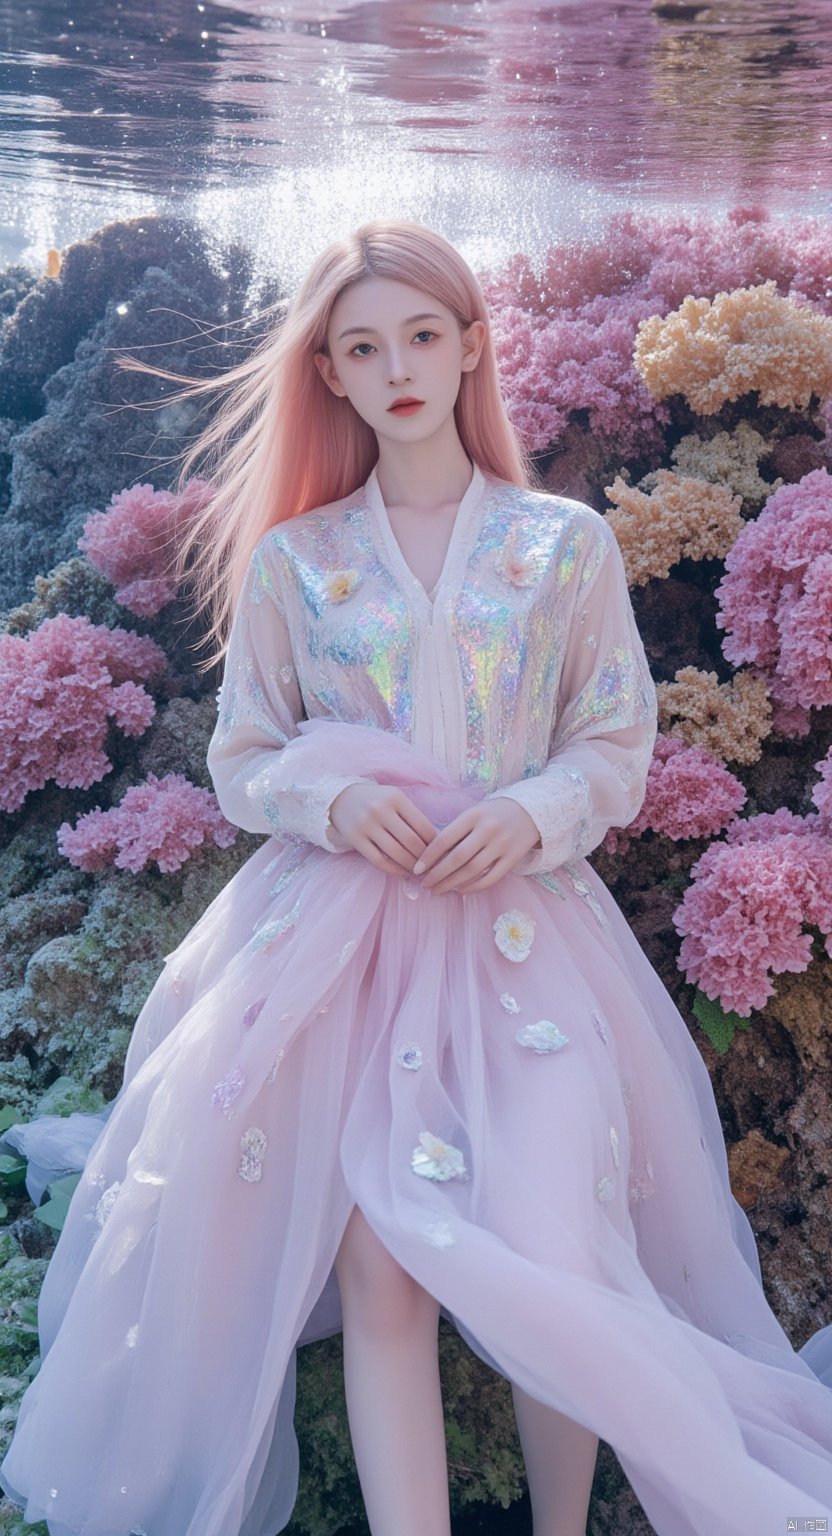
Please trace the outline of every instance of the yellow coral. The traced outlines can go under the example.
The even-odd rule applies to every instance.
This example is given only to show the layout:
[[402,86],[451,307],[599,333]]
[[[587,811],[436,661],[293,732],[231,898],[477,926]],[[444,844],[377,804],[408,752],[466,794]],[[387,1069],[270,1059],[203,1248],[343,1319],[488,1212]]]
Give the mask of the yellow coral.
[[659,730],[682,740],[688,745],[702,746],[726,763],[751,764],[761,758],[761,742],[771,731],[771,706],[764,679],[746,669],[739,669],[730,682],[719,684],[716,671],[705,672],[688,665],[676,671],[674,683],[657,683]]
[[605,518],[619,542],[628,582],[631,586],[643,583],[653,577],[667,577],[671,566],[686,556],[694,559],[724,558],[744,526],[740,513],[741,497],[732,495],[729,487],[683,476],[664,468],[655,473],[656,484],[649,495],[626,483],[619,474],[604,492],[615,505]]
[[773,278],[759,285],[718,293],[714,299],[686,297],[678,309],[666,316],[652,315],[640,323],[635,342],[634,365],[656,400],[679,393],[702,415],[714,414],[725,403],[757,390],[760,404],[805,409],[813,394],[823,400],[832,390],[832,319],[779,295]]
[[[695,434],[685,435],[673,450],[671,456],[677,473],[685,477],[727,485],[734,494],[742,497],[744,511],[750,515],[758,511],[767,498],[785,482],[780,476],[770,483],[761,478],[758,468],[759,459],[770,453],[773,445],[746,420],[741,420],[734,431],[720,431],[708,441]],[[649,492],[656,484],[656,472],[651,472],[638,482],[641,489]]]

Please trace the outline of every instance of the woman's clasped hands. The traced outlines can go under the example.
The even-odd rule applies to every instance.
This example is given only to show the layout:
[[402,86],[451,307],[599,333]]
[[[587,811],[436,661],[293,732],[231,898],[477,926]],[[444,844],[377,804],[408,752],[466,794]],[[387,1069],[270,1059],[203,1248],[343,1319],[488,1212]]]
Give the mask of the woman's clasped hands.
[[492,886],[539,844],[539,832],[531,816],[513,798],[496,796],[468,807],[439,832],[399,787],[367,782],[348,785],[335,798],[330,808],[330,822],[349,844],[380,870],[401,878],[423,875],[422,886],[440,894],[454,890],[466,894]]

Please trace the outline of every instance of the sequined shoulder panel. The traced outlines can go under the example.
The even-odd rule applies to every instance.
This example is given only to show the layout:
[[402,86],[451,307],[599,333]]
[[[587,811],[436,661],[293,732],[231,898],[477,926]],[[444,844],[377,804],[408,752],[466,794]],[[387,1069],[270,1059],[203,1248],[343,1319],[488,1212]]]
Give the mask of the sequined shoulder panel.
[[525,773],[538,772],[543,764],[556,702],[566,636],[578,586],[584,588],[603,564],[610,534],[601,515],[582,503],[507,484],[489,504],[453,613],[452,623],[463,679],[467,719],[466,781],[490,786],[502,781],[502,759],[508,743],[522,739],[526,745]]
[[287,521],[269,532],[269,553],[280,588],[305,709],[310,718],[323,715],[376,725],[410,737],[412,725],[413,680],[416,640],[412,616],[373,539],[369,509],[362,493]]

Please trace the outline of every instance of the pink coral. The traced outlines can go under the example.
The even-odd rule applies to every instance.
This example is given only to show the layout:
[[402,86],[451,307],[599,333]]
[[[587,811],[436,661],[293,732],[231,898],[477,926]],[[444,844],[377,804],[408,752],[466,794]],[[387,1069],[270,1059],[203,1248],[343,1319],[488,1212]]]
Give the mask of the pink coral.
[[57,832],[59,850],[76,866],[87,871],[97,871],[111,865],[137,873],[153,862],[165,874],[181,867],[196,848],[210,840],[220,847],[229,847],[239,832],[221,813],[212,791],[195,786],[182,774],[170,773],[161,778],[151,773],[144,784],[130,786],[120,804],[107,810],[96,808],[80,817],[74,829],[65,821]]
[[115,599],[132,613],[144,618],[153,617],[176,597],[176,586],[169,572],[166,557],[176,539],[177,532],[211,496],[210,483],[195,476],[188,483],[179,497],[168,491],[157,491],[151,484],[140,483],[113,495],[109,507],[88,517],[78,544],[92,562],[116,586]]
[[746,792],[739,780],[711,753],[699,746],[688,746],[676,738],[659,732],[648,771],[646,794],[639,813],[625,829],[611,828],[604,839],[604,849],[612,854],[625,851],[634,837],[649,829],[678,841],[694,837],[710,836],[725,828],[746,801]]
[[818,809],[822,824],[828,835],[832,835],[832,746],[825,757],[814,764],[820,775],[820,782],[814,786],[811,792],[811,796]]
[[135,678],[145,681],[165,673],[166,655],[154,640],[123,630],[93,625],[87,617],[60,614],[45,621],[27,637],[0,634],[0,809],[9,812],[19,809],[29,791],[43,787],[51,779],[62,788],[87,788],[113,769],[103,750],[110,718],[128,735],[137,736],[147,729],[155,713],[155,702]]
[[[818,818],[806,818],[802,827],[788,811],[779,811],[771,816],[754,818],[730,828],[727,841],[712,844],[691,868],[692,881],[672,919],[682,938],[678,967],[712,999],[745,1018],[775,994],[771,974],[806,971],[812,956],[812,934],[802,931],[804,924],[818,927],[825,936],[825,950],[832,956],[832,841],[817,832]],[[777,817],[785,829],[777,830]]]
[[821,216],[789,217],[788,222],[773,219],[768,208],[758,205],[730,209],[723,221],[675,210],[652,215],[629,208],[611,213],[598,240],[563,241],[548,250],[540,270],[522,253],[512,256],[503,268],[478,274],[490,306],[517,305],[530,314],[549,316],[578,308],[598,296],[612,296],[627,290],[652,300],[654,312],[666,313],[680,304],[689,293],[712,294],[758,283],[762,275],[774,279],[781,292],[830,311],[828,222]]
[[670,419],[668,408],[654,401],[632,366],[632,351],[637,324],[652,306],[628,293],[612,298],[596,298],[578,314],[561,316],[535,327],[514,306],[495,321],[501,367],[501,383],[513,423],[531,451],[542,451],[557,441],[573,413],[585,410],[590,429],[608,448],[624,458],[650,450],[660,452],[663,444],[662,428]]
[[776,811],[757,814],[751,817],[736,820],[726,829],[725,842],[732,844],[770,841],[783,833],[805,837],[814,836],[823,832],[822,821],[816,812],[803,816],[780,806]]
[[[733,664],[752,663],[767,675],[771,698],[788,711],[832,704],[832,477],[823,467],[811,472],[795,485],[783,485],[768,500],[758,518],[745,526],[725,559],[726,572],[714,591],[719,603],[716,626],[726,631],[722,651]],[[789,720],[774,716],[779,729]]]

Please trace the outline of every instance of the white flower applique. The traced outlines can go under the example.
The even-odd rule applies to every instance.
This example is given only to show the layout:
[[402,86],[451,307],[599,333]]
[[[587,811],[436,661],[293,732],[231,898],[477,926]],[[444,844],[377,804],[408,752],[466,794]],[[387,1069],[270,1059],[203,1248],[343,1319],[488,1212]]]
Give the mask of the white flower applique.
[[569,1036],[562,1032],[553,1021],[542,1019],[534,1023],[530,1023],[523,1026],[517,1032],[515,1037],[520,1044],[530,1048],[539,1053],[557,1051],[563,1048],[569,1041]]
[[535,927],[533,919],[527,914],[518,909],[512,909],[499,915],[493,926],[497,948],[508,959],[515,962],[522,962],[528,957],[534,937]]
[[325,590],[330,601],[337,603],[344,601],[350,596],[360,582],[361,576],[356,568],[333,570],[327,573],[324,579]]
[[258,1182],[262,1176],[262,1168],[267,1146],[267,1136],[260,1126],[252,1125],[243,1133],[240,1141],[241,1153],[237,1170],[239,1177],[248,1182]]
[[422,1131],[419,1136],[419,1144],[413,1150],[411,1158],[411,1167],[418,1175],[440,1181],[445,1181],[456,1177],[465,1178],[466,1171],[463,1154],[460,1150],[428,1131]]
[[439,1248],[451,1246],[456,1240],[450,1223],[444,1220],[437,1220],[424,1225],[421,1230],[424,1237],[432,1246]]

